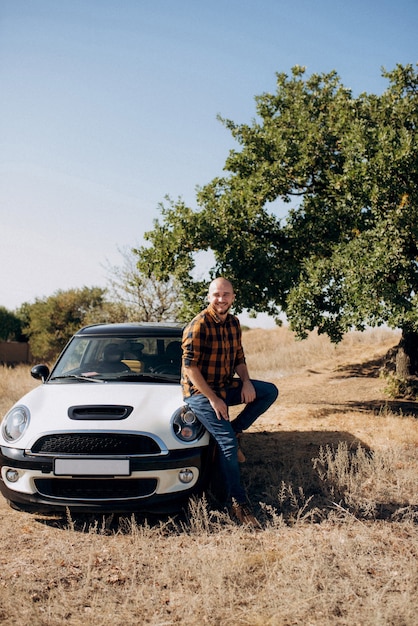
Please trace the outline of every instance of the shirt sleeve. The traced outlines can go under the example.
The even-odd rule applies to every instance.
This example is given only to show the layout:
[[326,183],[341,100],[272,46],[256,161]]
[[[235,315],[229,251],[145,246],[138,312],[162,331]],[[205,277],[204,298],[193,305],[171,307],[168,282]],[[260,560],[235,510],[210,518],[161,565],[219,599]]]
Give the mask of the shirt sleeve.
[[184,330],[182,342],[183,358],[183,365],[186,367],[197,366],[201,352],[204,339],[204,330],[200,318],[194,318]]
[[241,338],[242,334],[240,325],[238,319],[237,322],[237,330],[236,328],[237,336],[237,350],[235,360],[235,367],[241,364],[246,363],[245,354],[242,345]]

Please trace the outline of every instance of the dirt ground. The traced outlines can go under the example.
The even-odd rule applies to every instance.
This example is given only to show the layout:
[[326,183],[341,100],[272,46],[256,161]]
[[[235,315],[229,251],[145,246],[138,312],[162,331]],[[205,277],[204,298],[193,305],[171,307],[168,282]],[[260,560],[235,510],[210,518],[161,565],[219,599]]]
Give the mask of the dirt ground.
[[[334,450],[342,443],[353,451],[360,447],[373,451],[390,449],[395,442],[405,449],[410,458],[416,458],[418,449],[418,402],[392,400],[385,391],[386,382],[381,374],[386,353],[395,344],[389,340],[386,346],[363,345],[346,351],[342,350],[333,358],[316,363],[315,368],[309,367],[302,369],[297,373],[274,380],[280,391],[278,402],[243,436],[242,445],[248,460],[242,470],[252,502],[273,504],[283,483],[292,485],[302,493],[304,498],[314,497],[315,504],[321,504],[317,497],[321,489],[312,461],[327,447]],[[383,504],[379,516],[386,518],[393,510],[412,503],[404,501],[403,494],[396,494],[390,504]]]
[[[413,626],[417,613],[417,545],[418,403],[391,400],[385,393],[385,382],[379,375],[386,353],[395,343],[389,340],[387,344],[340,347],[323,358],[302,355],[304,364],[294,374],[264,377],[265,356],[250,364],[250,371],[277,384],[280,392],[278,402],[245,433],[242,443],[248,461],[242,465],[242,477],[264,531],[255,534],[224,519],[199,501],[194,513],[183,519],[168,520],[96,519],[82,520],[16,512],[0,496],[0,623],[10,626],[59,626],[64,623],[74,626],[121,626],[138,623],[156,626],[209,624],[239,626],[283,625],[346,626],[350,624]],[[368,453],[352,484],[339,486],[337,481],[320,479],[313,463],[323,449],[337,450],[342,443],[354,455],[359,446]],[[260,335],[254,335],[254,343],[260,344]]]
[[[418,415],[418,402],[391,399],[385,391],[386,381],[381,375],[385,356],[388,350],[393,347],[393,339],[382,346],[364,345],[341,352],[332,360],[319,361],[314,368],[308,367],[295,374],[274,380],[278,387],[280,394],[277,403],[254,424],[253,430],[289,431],[298,430],[305,431],[313,429],[328,430],[335,428],[343,430],[345,425],[356,430],[352,434],[370,444],[379,442],[379,437],[373,421],[370,425],[363,417],[373,415],[377,416],[391,412],[403,415]],[[373,433],[369,432],[373,425]]]

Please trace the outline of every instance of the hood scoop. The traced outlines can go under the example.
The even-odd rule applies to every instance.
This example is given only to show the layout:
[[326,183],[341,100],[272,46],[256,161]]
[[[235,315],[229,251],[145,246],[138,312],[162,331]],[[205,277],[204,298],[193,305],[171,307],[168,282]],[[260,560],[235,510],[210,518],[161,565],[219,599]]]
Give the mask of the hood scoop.
[[133,406],[117,405],[82,405],[80,406],[75,406],[69,407],[68,412],[70,419],[75,420],[122,420],[127,418],[133,411]]

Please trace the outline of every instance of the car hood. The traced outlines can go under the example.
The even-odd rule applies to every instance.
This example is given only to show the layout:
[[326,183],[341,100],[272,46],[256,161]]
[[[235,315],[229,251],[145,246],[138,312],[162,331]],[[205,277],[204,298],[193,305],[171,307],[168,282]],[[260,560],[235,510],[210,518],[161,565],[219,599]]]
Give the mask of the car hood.
[[[15,442],[5,442],[1,436],[3,445],[29,449],[42,434],[75,431],[138,432],[149,433],[161,439],[169,449],[185,447],[175,436],[171,427],[171,416],[183,403],[181,389],[179,385],[154,383],[150,384],[143,383],[90,383],[85,382],[68,384],[43,384],[22,397],[15,405],[24,405],[30,410],[30,423],[23,436]],[[123,419],[85,419],[79,420],[71,419],[69,415],[69,407],[98,406],[104,405],[123,406],[134,407],[129,416]]]

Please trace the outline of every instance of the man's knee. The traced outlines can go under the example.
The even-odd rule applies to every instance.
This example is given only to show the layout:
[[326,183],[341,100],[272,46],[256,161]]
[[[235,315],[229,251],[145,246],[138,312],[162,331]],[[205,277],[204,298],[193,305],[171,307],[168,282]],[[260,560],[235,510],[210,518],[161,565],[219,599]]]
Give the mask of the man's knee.
[[277,398],[279,394],[279,390],[273,383],[267,382],[263,382],[255,385],[256,391],[256,395],[257,399],[266,399],[273,403]]
[[271,398],[271,402],[274,402],[277,398],[279,394],[279,391],[277,387],[272,383],[267,383],[269,386],[269,397]]

